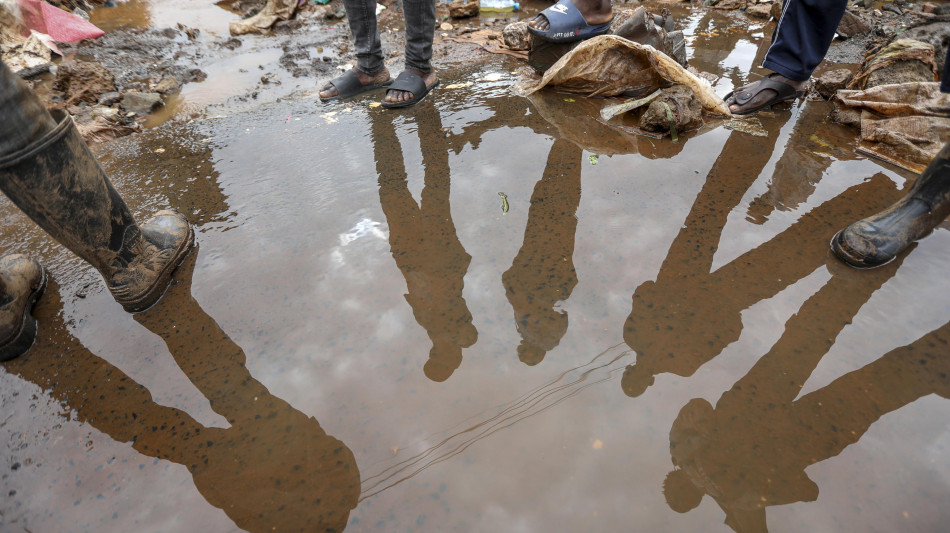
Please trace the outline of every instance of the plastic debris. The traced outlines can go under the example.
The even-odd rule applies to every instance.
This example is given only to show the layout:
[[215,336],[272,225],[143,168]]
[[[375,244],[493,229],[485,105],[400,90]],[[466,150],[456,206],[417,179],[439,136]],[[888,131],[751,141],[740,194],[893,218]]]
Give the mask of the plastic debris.
[[662,93],[659,89],[651,94],[643,98],[614,105],[605,107],[600,111],[601,117],[605,120],[609,120],[618,115],[625,113],[649,103],[655,99]]
[[474,85],[474,83],[470,81],[469,82],[450,84],[444,87],[445,90],[449,90],[469,87]]

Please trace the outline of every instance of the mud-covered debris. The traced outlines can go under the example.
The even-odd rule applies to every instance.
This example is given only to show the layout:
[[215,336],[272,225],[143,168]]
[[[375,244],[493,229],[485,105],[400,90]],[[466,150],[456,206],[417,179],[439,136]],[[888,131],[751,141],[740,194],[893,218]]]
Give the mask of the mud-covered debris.
[[164,95],[175,93],[179,91],[181,86],[180,82],[173,76],[164,76],[159,82],[154,85],[153,90]]
[[842,18],[836,31],[841,37],[848,38],[858,35],[868,33],[873,29],[870,23],[863,17],[852,10],[847,10]]
[[155,109],[163,104],[160,93],[150,92],[128,91],[123,96],[121,102],[122,107],[127,111],[140,115],[146,115],[150,113]]
[[51,64],[51,49],[45,44],[37,33],[33,32],[29,38],[20,41],[15,44],[6,45],[0,44],[0,57],[12,71],[22,76],[27,72],[42,66]]
[[98,103],[101,106],[111,106],[115,104],[120,102],[121,98],[121,94],[117,91],[113,91],[111,92],[104,93],[99,96]]
[[[950,20],[945,20],[933,21],[916,25],[909,28],[899,36],[903,39],[908,39],[915,40],[931,44],[934,48],[935,60],[938,73],[941,77],[944,75],[943,68],[950,43]],[[950,3],[944,5],[950,12]]]
[[764,128],[758,118],[754,117],[734,117],[722,125],[727,129],[737,131],[755,136],[765,137],[769,134]]
[[645,97],[635,100],[628,101],[623,103],[609,106],[602,108],[600,114],[604,120],[609,120],[616,116],[638,108],[648,104],[661,95],[662,91],[658,90]]
[[814,79],[813,86],[816,92],[826,99],[830,99],[836,94],[838,90],[844,89],[851,78],[852,72],[847,69],[835,69],[824,73],[820,76]]
[[479,11],[479,0],[454,0],[448,4],[449,16],[450,18],[455,19],[470,18],[478,15]]
[[111,72],[98,62],[92,61],[63,61],[57,68],[55,78],[53,82],[53,90],[63,93],[63,99],[70,104],[82,102],[89,103],[98,103],[99,98],[102,94],[116,91],[115,79]]
[[641,117],[639,125],[641,129],[652,132],[663,133],[693,129],[702,124],[702,106],[700,102],[689,88],[683,85],[675,85],[669,88],[662,90],[660,95],[652,101]]
[[217,43],[220,47],[225,48],[230,50],[234,50],[242,46],[243,42],[239,39],[233,37],[228,39]]
[[268,30],[277,22],[283,20],[289,20],[294,14],[298,3],[297,0],[268,0],[264,7],[260,12],[253,16],[244,20],[231,22],[229,25],[229,30],[232,36],[241,35],[251,33],[263,33]]
[[935,61],[934,47],[930,44],[908,39],[900,39],[891,43],[876,53],[866,58],[848,86],[849,89],[867,89],[882,85],[897,84],[909,82],[933,82],[936,76],[937,68]]
[[509,24],[504,29],[502,34],[505,45],[512,50],[525,51],[531,49],[531,35],[528,29],[528,24],[525,20]]

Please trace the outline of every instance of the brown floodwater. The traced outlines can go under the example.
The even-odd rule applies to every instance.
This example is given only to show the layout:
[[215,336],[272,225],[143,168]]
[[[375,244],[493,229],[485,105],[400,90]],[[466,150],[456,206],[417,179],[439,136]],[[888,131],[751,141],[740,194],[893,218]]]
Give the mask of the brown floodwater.
[[[298,94],[231,112],[226,105],[189,120],[176,120],[93,149],[137,218],[169,206],[184,212],[196,226],[197,244],[156,307],[131,316],[112,300],[97,273],[48,237],[2,197],[0,249],[34,254],[48,266],[52,281],[34,311],[40,327],[36,344],[25,356],[0,366],[0,530],[7,531],[724,531],[945,531],[950,525],[950,376],[950,232],[946,223],[890,265],[867,272],[844,267],[828,251],[834,231],[895,201],[914,176],[855,153],[854,131],[830,122],[830,106],[815,100],[760,115],[766,137],[728,130],[715,121],[675,142],[632,135],[628,118],[608,125],[595,117],[608,102],[549,91],[525,99],[511,92],[517,61],[493,55],[475,63],[442,65],[442,85],[423,104],[400,112],[371,107],[372,98],[324,106]],[[740,15],[679,7],[679,25],[687,30],[692,65],[721,76],[714,88],[722,95],[755,73],[772,27],[748,24]]]

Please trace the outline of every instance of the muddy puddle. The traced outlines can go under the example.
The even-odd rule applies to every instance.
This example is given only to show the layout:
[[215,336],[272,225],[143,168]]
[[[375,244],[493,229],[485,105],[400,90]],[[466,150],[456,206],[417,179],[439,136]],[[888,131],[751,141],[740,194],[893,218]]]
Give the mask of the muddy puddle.
[[[870,272],[845,268],[830,255],[827,243],[836,230],[893,202],[914,177],[854,153],[854,131],[830,122],[827,103],[815,101],[760,115],[765,138],[711,124],[674,142],[643,137],[593,119],[606,102],[548,91],[526,100],[511,93],[517,61],[492,55],[475,62],[443,66],[441,88],[417,108],[393,112],[370,106],[375,97],[323,106],[297,92],[253,106],[222,106],[95,147],[102,164],[138,218],[164,207],[180,209],[197,225],[197,244],[159,305],[135,316],[122,312],[93,270],[55,244],[3,197],[0,245],[5,252],[31,252],[48,266],[53,280],[34,312],[41,330],[30,353],[0,367],[2,531],[784,531],[942,531],[950,522],[949,360],[950,282],[945,274],[950,244],[946,223],[894,263]],[[729,14],[680,10],[694,66],[719,75],[717,93],[742,84],[763,53],[772,27],[741,24]]]

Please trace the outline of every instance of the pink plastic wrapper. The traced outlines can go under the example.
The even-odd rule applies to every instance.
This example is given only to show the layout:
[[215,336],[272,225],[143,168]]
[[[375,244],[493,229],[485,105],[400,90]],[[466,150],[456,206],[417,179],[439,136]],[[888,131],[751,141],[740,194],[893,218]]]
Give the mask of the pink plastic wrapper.
[[89,22],[68,12],[53,6],[41,0],[17,0],[23,20],[27,27],[40,33],[48,34],[55,42],[73,42],[88,38],[97,38],[104,35],[103,31]]

